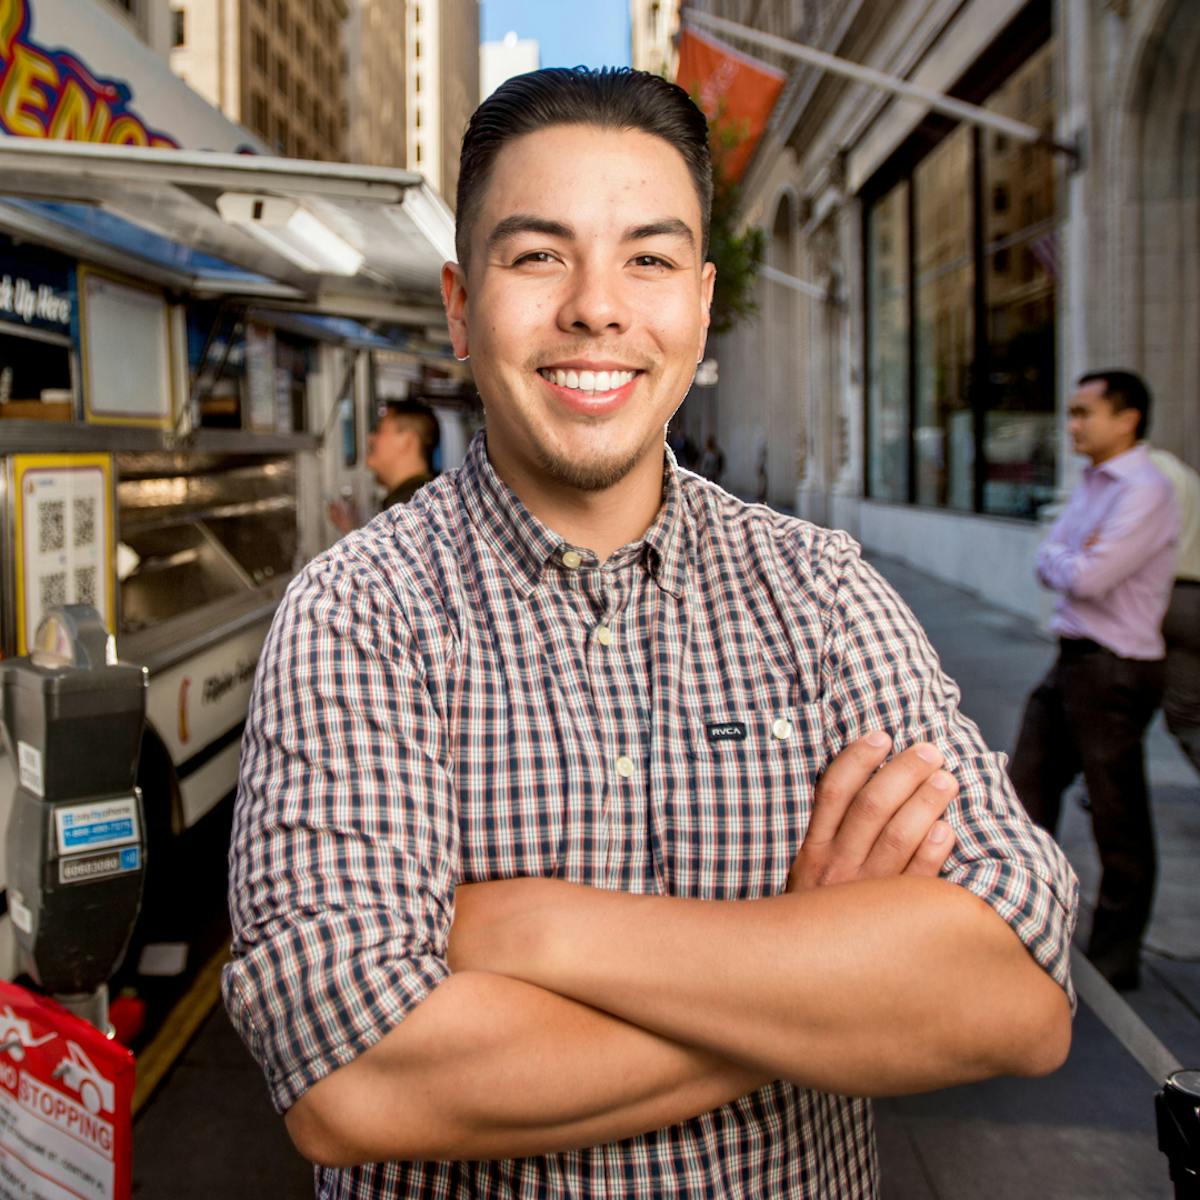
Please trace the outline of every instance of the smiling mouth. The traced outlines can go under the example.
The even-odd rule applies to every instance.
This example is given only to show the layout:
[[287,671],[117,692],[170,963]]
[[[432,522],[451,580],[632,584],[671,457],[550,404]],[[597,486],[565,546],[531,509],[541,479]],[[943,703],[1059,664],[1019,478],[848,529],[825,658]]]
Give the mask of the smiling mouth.
[[585,396],[593,396],[610,392],[620,388],[631,382],[642,372],[634,370],[602,370],[598,371],[584,370],[543,368],[538,370],[538,374],[550,383],[576,391]]

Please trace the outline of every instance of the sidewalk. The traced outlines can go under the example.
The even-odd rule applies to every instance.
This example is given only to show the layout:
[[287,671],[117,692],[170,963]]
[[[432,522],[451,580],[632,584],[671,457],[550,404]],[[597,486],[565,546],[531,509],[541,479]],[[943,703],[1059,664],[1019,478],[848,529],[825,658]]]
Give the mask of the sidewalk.
[[[1002,1080],[877,1104],[884,1200],[950,1200],[1031,1195],[1043,1200],[1164,1200],[1172,1195],[1165,1158],[1158,1152],[1152,1100],[1158,1086],[1081,1003],[1071,1055],[1063,1069],[1047,1080]],[[1155,913],[1147,941],[1142,986],[1125,999],[1185,1067],[1200,1064],[1200,891],[1196,886],[1196,860],[1200,850],[1200,782],[1163,728],[1160,716],[1151,728],[1147,748],[1160,855],[1160,878]],[[963,693],[962,709],[978,722],[990,746],[1011,751],[1026,695],[1054,659],[1054,644],[1025,622],[891,560],[869,556],[910,604]],[[1078,792],[1065,805],[1060,839],[1080,878],[1084,907],[1080,923],[1085,935],[1099,871],[1087,815],[1077,802]]]
[[[1034,1196],[1041,1200],[1165,1200],[1172,1195],[1165,1161],[1156,1147],[1152,1080],[1082,1004],[1067,1066],[1047,1080],[1003,1080],[877,1104],[884,1200],[966,1200]],[[218,1196],[226,1200],[298,1200],[312,1195],[311,1172],[291,1149],[280,1121],[270,1108],[261,1076],[218,1008],[136,1123],[134,1193],[143,1200],[188,1200]],[[1200,843],[1200,783],[1157,721],[1147,744],[1162,863],[1158,899],[1150,936],[1141,989],[1127,998],[1136,1012],[1185,1066],[1200,1066],[1200,896],[1194,882]],[[898,563],[870,556],[915,610],[964,694],[963,705],[994,748],[1010,750],[1025,697],[1053,657],[1053,644],[1022,621]],[[1093,895],[1097,868],[1086,815],[1074,801],[1067,803],[1062,840],[1080,876],[1085,900]]]

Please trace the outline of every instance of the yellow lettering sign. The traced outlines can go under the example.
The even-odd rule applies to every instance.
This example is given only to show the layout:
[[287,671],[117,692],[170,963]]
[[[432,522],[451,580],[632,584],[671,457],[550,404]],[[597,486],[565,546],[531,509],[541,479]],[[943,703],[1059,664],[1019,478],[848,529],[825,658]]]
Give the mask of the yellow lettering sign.
[[98,142],[104,142],[111,117],[111,111],[106,101],[98,100],[93,105],[88,96],[75,80],[68,79],[49,125],[49,138]]
[[37,114],[47,112],[49,107],[48,99],[40,84],[55,88],[59,82],[58,72],[51,61],[24,45],[18,43],[13,46],[9,67],[0,90],[0,119],[8,130],[17,135],[40,138],[46,138],[45,120]]

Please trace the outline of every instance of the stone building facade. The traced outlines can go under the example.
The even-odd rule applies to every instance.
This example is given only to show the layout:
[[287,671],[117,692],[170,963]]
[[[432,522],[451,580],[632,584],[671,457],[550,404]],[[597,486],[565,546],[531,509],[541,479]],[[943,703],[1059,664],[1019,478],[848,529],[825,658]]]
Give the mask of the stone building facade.
[[931,113],[926,107],[796,63],[744,182],[744,218],[769,232],[768,271],[758,283],[759,317],[719,340],[720,384],[688,399],[685,419],[697,440],[714,432],[728,454],[727,484],[746,494],[758,493],[765,458],[768,497],[820,522],[847,528],[866,544],[1036,618],[1046,611],[1030,567],[1043,522],[1078,477],[1066,432],[1066,400],[1080,372],[1107,365],[1143,372],[1157,398],[1150,437],[1194,465],[1200,464],[1200,7],[1189,0],[917,0],[758,5],[752,0],[708,0],[709,11],[790,37],[1020,120],[1079,153],[1075,156]]

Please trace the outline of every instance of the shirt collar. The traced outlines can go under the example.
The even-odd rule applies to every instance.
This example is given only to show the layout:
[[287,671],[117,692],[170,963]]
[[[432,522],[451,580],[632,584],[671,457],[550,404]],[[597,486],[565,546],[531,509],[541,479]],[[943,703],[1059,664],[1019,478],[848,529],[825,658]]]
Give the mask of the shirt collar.
[[675,456],[669,447],[665,447],[663,478],[663,503],[655,520],[642,539],[647,569],[661,588],[676,598],[682,597],[685,589],[686,569],[690,548],[685,519],[686,506],[683,498]]
[[1098,465],[1085,468],[1085,472],[1090,475],[1102,474],[1118,479],[1124,478],[1144,466],[1148,460],[1148,451],[1145,442],[1139,442],[1129,449],[1113,457]]
[[[573,547],[534,516],[496,473],[487,454],[485,430],[473,437],[457,481],[468,517],[484,535],[523,599],[528,596],[552,560],[561,566],[564,553],[575,549],[584,561],[596,561],[590,552]],[[660,587],[677,597],[683,595],[687,548],[683,527],[683,507],[674,455],[666,447],[664,465],[664,501],[654,522],[640,541],[617,551],[613,557],[615,566],[624,565],[626,560],[640,559]]]

